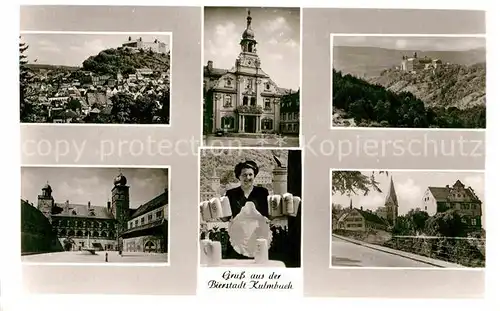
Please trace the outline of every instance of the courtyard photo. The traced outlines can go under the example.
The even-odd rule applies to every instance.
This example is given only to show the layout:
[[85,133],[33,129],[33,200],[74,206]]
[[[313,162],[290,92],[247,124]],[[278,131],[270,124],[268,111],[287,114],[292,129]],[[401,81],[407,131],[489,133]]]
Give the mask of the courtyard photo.
[[23,262],[51,263],[128,263],[168,263],[169,173],[168,168],[125,168],[73,167],[22,167],[21,202],[21,253]]

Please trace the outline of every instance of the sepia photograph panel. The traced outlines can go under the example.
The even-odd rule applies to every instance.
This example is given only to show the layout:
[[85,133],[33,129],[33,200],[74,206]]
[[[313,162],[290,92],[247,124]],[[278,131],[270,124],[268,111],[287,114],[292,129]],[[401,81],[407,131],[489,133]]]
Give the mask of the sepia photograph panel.
[[256,146],[263,147],[298,147],[300,130],[300,8],[277,8],[205,7],[204,11],[203,86],[203,134],[205,146],[226,147]]
[[200,263],[201,267],[254,267],[299,268],[301,264],[302,158],[301,150],[269,149],[201,149],[200,160]]
[[331,267],[355,267],[368,268],[375,267],[398,268],[485,268],[485,252],[486,230],[484,198],[485,193],[484,172],[474,171],[341,171],[333,170],[331,176]]
[[172,33],[101,32],[21,32],[19,45],[20,79],[20,122],[25,123],[102,124],[145,124],[170,125],[170,70],[172,37]]
[[381,35],[331,34],[332,74],[332,126],[336,128],[340,127],[419,128],[486,129],[486,38],[482,36],[438,35]]
[[23,263],[94,264],[112,265],[117,264],[169,264],[169,233],[169,168],[45,167],[26,167],[21,167],[21,258]]

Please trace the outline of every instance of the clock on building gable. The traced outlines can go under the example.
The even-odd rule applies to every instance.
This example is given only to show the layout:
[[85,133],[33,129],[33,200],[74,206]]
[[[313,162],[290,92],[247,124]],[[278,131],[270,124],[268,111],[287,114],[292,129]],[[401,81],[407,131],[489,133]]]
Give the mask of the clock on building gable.
[[245,56],[242,56],[240,60],[240,63],[242,66],[251,67],[257,68],[260,67],[260,61],[257,57],[249,56]]

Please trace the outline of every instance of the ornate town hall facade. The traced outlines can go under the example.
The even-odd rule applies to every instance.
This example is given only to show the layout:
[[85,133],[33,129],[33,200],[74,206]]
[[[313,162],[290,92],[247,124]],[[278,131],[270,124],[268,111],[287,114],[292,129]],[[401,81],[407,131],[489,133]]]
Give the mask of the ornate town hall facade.
[[257,52],[257,42],[251,26],[252,18],[249,10],[247,18],[247,26],[243,33],[240,41],[241,51],[235,62],[234,67],[229,70],[215,68],[212,60],[204,68],[204,132],[213,133],[221,130],[226,132],[241,133],[263,133],[298,132],[298,108],[296,114],[292,114],[296,117],[297,126],[280,126],[280,119],[282,119],[280,112],[282,97],[291,95],[293,91],[281,88],[261,69],[261,61]]

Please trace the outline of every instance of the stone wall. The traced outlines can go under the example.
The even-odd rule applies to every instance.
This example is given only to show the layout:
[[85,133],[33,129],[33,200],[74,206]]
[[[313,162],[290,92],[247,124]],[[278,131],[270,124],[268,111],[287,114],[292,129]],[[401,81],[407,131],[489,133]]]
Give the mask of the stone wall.
[[40,253],[63,251],[63,247],[52,230],[52,227],[48,219],[37,209],[32,205],[21,199],[21,254]]

